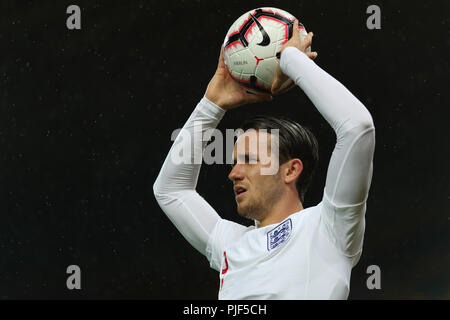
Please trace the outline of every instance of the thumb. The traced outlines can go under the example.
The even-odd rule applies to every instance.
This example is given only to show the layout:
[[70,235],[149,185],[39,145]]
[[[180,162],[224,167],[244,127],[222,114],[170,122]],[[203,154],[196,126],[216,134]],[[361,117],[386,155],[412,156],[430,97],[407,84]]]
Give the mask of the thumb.
[[218,70],[219,68],[223,68],[225,67],[224,56],[224,45],[222,44],[220,51],[218,65]]
[[282,83],[279,79],[275,79],[272,85],[271,89],[271,93],[273,94],[277,93],[277,92],[280,88],[282,84]]

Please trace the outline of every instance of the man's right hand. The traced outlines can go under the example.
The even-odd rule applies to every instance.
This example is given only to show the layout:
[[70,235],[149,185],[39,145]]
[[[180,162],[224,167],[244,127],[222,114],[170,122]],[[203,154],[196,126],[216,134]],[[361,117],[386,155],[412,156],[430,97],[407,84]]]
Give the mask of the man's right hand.
[[[311,52],[310,48],[311,48],[313,33],[309,32],[303,40],[300,36],[300,32],[298,26],[298,22],[297,18],[294,22],[293,32],[292,36],[283,46],[280,52],[280,57],[284,50],[288,47],[294,47],[306,54],[309,58],[313,60],[317,58],[318,54],[317,52]],[[282,93],[285,89],[281,90],[281,87],[289,78],[281,71],[280,64],[278,63],[271,90],[272,94],[275,95]]]
[[231,76],[224,62],[223,51],[223,45],[222,45],[217,69],[207,88],[205,95],[207,99],[223,109],[227,110],[246,104],[272,100],[272,96],[269,94],[252,94],[247,92],[246,88],[242,86],[235,80]]

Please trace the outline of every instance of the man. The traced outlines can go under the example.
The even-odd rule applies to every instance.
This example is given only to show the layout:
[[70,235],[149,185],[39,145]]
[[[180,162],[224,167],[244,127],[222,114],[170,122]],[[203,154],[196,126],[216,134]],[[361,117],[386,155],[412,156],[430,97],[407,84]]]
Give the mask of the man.
[[[288,77],[301,87],[317,109],[336,132],[337,142],[329,164],[323,198],[316,207],[303,208],[303,199],[317,162],[317,143],[311,133],[293,121],[268,117],[255,118],[247,122],[244,134],[237,140],[233,156],[235,163],[229,175],[234,184],[238,214],[256,221],[255,226],[246,227],[220,218],[214,209],[195,191],[200,164],[175,164],[171,159],[172,148],[154,185],[154,193],[160,206],[184,237],[209,260],[210,266],[219,272],[219,299],[344,299],[348,298],[351,269],[359,260],[362,250],[365,221],[366,201],[371,180],[375,137],[373,121],[369,112],[347,89],[313,62],[318,53],[308,51],[312,41],[312,32],[301,41],[296,20],[293,36],[282,48],[279,68],[271,91],[275,95]],[[209,84],[204,96],[182,129],[192,133],[201,126],[202,132],[215,128],[227,110],[249,103],[271,100],[272,96],[250,94],[233,80],[225,67],[221,50],[217,71]],[[262,175],[261,169],[268,164],[259,158],[261,151],[244,143],[252,137],[264,142],[270,149],[271,133],[261,130],[266,128],[279,129],[279,169],[274,175]],[[173,145],[190,143],[179,135]],[[252,156],[257,163],[247,163]]]

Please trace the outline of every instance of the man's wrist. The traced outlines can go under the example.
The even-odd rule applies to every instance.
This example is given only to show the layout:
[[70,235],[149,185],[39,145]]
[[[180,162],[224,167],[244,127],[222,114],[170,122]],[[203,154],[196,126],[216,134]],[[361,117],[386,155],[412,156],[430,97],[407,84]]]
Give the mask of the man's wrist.
[[211,99],[205,94],[202,100],[204,100],[205,104],[207,104],[211,110],[213,110],[219,114],[223,114],[222,115],[227,111],[227,109],[222,107],[216,103],[213,99]]
[[210,102],[216,106],[224,110],[230,109],[226,107],[226,106],[219,98],[215,97],[208,92],[208,90],[207,90],[204,96]]
[[289,70],[289,65],[293,63],[293,60],[298,60],[303,61],[310,60],[307,56],[306,54],[296,47],[290,46],[286,48],[285,48],[280,57],[280,68],[282,72],[292,79],[292,70]]
[[[280,63],[288,58],[288,56],[292,55],[293,54],[303,53],[304,54],[301,50],[294,46],[288,46],[281,52],[280,59]],[[284,56],[284,60],[283,58]]]

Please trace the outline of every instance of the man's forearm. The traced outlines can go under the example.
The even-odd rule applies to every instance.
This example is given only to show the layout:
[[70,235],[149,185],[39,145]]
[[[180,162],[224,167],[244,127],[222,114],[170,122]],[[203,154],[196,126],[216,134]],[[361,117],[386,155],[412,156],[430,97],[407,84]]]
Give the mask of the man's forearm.
[[[184,190],[194,190],[196,186],[201,164],[201,156],[207,141],[201,141],[206,131],[216,127],[226,112],[204,97],[196,107],[176,138],[162,167],[154,186],[155,194],[162,194],[175,191]],[[177,159],[180,158],[179,150],[189,150],[189,158]],[[178,161],[173,160],[178,159]]]
[[357,127],[373,127],[373,122],[370,114],[363,104],[348,90],[338,81],[318,66],[302,52],[296,48],[292,47],[288,47],[283,52],[281,56],[280,65],[282,71],[292,79],[302,89],[322,115],[332,127],[335,131],[338,137],[342,135],[347,131]]
[[[206,130],[215,128],[223,116],[225,111],[204,98],[199,103],[175,140],[155,182],[153,186],[154,195],[161,208],[175,226],[190,244],[205,256],[207,243],[214,228],[220,217],[217,213],[195,190],[201,165],[201,155],[206,142],[201,141]],[[190,156],[186,162],[177,163],[180,159],[175,160],[180,150],[190,150]],[[193,142],[195,134],[201,140]],[[200,154],[199,161],[195,157],[195,153]]]

